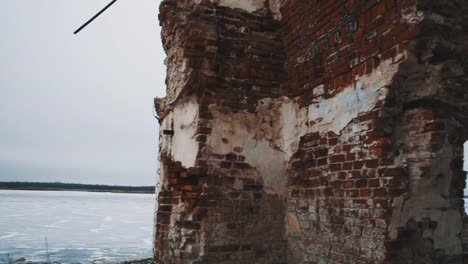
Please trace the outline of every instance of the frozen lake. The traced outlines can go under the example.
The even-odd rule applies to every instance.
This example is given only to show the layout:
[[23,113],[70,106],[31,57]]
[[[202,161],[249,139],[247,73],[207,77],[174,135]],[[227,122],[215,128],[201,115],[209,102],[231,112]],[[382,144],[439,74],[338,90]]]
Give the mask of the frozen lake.
[[48,258],[53,261],[78,262],[87,262],[97,259],[125,259],[151,257],[152,253],[153,213],[155,201],[155,195],[149,194],[129,194],[53,191],[14,191],[0,190],[0,263],[7,258],[25,257],[29,260],[44,261]]

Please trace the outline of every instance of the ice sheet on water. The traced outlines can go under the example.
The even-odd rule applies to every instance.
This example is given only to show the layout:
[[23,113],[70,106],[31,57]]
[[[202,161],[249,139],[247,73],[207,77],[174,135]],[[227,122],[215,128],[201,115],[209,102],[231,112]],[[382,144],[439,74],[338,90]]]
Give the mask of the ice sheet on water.
[[17,232],[10,232],[9,234],[2,236],[0,236],[0,240],[14,237],[15,236],[19,233]]
[[[155,199],[154,195],[144,194],[126,194],[104,193],[74,192],[24,191],[0,191],[0,253],[0,259],[8,254],[12,257],[25,257],[29,260],[45,261],[48,253],[51,260],[66,261],[90,260],[94,257],[113,259],[121,259],[125,256],[140,257],[147,257],[152,255],[151,243],[145,243],[152,240],[153,211]],[[46,243],[49,249],[46,251]]]

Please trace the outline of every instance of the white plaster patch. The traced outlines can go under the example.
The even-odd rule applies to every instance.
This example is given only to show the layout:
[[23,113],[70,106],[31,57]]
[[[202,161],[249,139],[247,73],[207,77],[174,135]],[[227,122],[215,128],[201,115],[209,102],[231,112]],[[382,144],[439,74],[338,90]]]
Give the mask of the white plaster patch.
[[[301,136],[307,133],[307,108],[300,109],[298,105],[291,99],[283,97],[275,100],[268,98],[263,99],[258,102],[256,113],[235,113],[225,112],[213,105],[211,109],[214,119],[212,123],[212,132],[208,139],[207,143],[211,152],[224,155],[235,151],[236,146],[244,150],[239,154],[245,156],[245,161],[256,170],[262,178],[265,191],[269,193],[285,194],[287,179],[287,169],[288,163],[291,157],[298,149],[299,140]],[[228,139],[228,142],[223,141],[223,138]]]
[[[274,138],[280,137],[280,134],[274,133],[268,135],[262,130],[260,121],[254,113],[224,113],[212,108],[212,113],[214,117],[212,124],[212,131],[207,143],[211,148],[211,152],[219,154],[227,154],[233,152],[237,146],[244,150],[239,154],[245,156],[245,161],[259,173],[262,177],[265,192],[285,194],[287,177],[286,174],[286,162],[284,154],[282,151],[274,147]],[[223,142],[223,138],[230,139],[227,143]],[[264,138],[269,137],[270,139]]]
[[292,100],[288,99],[283,99],[281,110],[281,121],[280,119],[282,130],[282,140],[281,148],[285,155],[285,159],[289,161],[292,155],[298,150],[299,146],[299,141],[300,137],[307,133],[308,131],[307,121],[308,123],[307,109],[305,108],[300,109],[298,105]]
[[401,11],[401,21],[411,25],[417,24],[421,22],[424,18],[424,13],[421,11],[417,10],[417,8],[416,6],[412,6]]
[[[275,20],[281,20],[282,16],[280,9],[283,3],[283,0],[209,0],[213,3],[223,6],[229,7],[235,9],[240,9],[250,13],[257,11],[265,7],[265,3],[268,1],[269,8]],[[201,0],[194,0],[194,3],[199,4],[203,1]]]
[[198,142],[194,139],[197,127],[196,125],[199,107],[195,97],[191,97],[186,100],[177,104],[177,105],[169,115],[165,117],[161,125],[161,131],[166,130],[173,130],[173,136],[169,135],[162,135],[161,144],[162,142],[162,152],[166,155],[171,155],[172,160],[181,162],[184,167],[188,168],[194,166],[198,150]]
[[319,85],[312,89],[312,91],[313,95],[317,97],[320,96],[324,95],[325,91],[324,89],[324,85],[322,84],[320,85]]
[[225,6],[227,7],[241,9],[247,12],[251,13],[261,9],[265,6],[264,1],[265,0],[211,0],[211,2],[216,3],[221,6]]
[[184,59],[179,62],[168,68],[167,75],[168,80],[167,83],[168,83],[166,100],[168,104],[172,104],[179,98],[183,91],[186,84],[191,71],[187,69],[187,59]]
[[384,100],[388,92],[387,85],[391,83],[393,77],[398,70],[398,64],[394,64],[392,58],[384,61],[370,74],[359,77],[355,83],[346,88],[341,92],[331,98],[322,100],[320,103],[316,103],[309,106],[308,113],[309,121],[313,122],[312,126],[314,130],[323,133],[328,131],[332,131],[337,134],[343,129],[355,118],[361,113],[369,112],[375,107],[378,102]]
[[269,0],[269,6],[275,20],[281,20],[282,16],[280,9],[281,7],[281,0]]

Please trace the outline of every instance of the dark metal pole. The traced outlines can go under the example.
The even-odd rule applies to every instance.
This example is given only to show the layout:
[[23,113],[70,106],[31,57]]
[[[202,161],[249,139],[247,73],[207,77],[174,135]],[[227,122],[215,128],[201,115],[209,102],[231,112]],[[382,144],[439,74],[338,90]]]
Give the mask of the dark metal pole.
[[118,0],[113,0],[94,16],[90,19],[73,33],[76,34],[78,33],[89,24],[105,11]]

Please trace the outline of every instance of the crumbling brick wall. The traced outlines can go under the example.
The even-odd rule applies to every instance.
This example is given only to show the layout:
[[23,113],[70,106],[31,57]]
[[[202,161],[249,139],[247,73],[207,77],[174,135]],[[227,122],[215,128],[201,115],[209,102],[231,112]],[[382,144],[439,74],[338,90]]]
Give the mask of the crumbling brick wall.
[[463,192],[465,176],[462,172],[462,145],[468,138],[467,128],[468,96],[466,85],[468,30],[466,19],[468,5],[465,1],[393,0],[378,1],[220,0],[165,0],[160,7],[163,42],[168,56],[167,97],[155,101],[161,124],[161,148],[162,186],[159,193],[155,245],[156,263],[463,263]]
[[280,94],[280,84],[285,78],[283,62],[284,58],[282,44],[276,35],[277,24],[264,8],[255,13],[240,12],[227,6],[216,5],[207,1],[200,3],[193,1],[164,1],[161,6],[161,16],[164,44],[168,54],[168,97],[163,101],[157,101],[158,109],[162,120],[161,129],[170,133],[162,136],[163,187],[160,193],[156,243],[156,257],[159,263],[220,263],[231,261],[270,263],[274,260],[285,262],[284,252],[286,243],[284,236],[276,231],[283,229],[284,223],[285,204],[281,197],[267,186],[261,174],[251,165],[252,147],[242,140],[249,140],[257,125],[256,102],[262,98],[277,98]]

